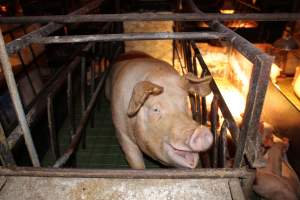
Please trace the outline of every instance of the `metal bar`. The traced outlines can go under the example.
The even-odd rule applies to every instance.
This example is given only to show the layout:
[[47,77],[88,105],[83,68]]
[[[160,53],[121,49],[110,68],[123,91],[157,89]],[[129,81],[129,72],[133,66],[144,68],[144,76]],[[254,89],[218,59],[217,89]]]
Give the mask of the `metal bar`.
[[175,44],[175,51],[177,55],[179,62],[181,68],[182,74],[185,74],[184,69],[185,68],[182,63],[181,60],[180,55],[178,51],[178,49],[176,43]]
[[[94,93],[95,87],[95,64],[96,66],[95,59],[95,43],[92,47],[92,59],[90,68],[91,70],[91,75],[90,79],[91,77],[90,84],[91,84],[90,87],[90,94],[92,95]],[[94,111],[92,111],[91,116],[91,128],[94,128]]]
[[[214,20],[209,22],[209,26],[214,30],[220,33],[225,33],[226,35],[226,39],[241,53],[253,63],[256,62],[256,56],[262,54],[267,55],[259,49],[257,48],[251,43],[244,38],[239,35],[222,24],[217,21],[218,20]],[[193,0],[186,0],[183,2],[187,3],[190,9],[202,16],[206,16],[207,14],[198,9]],[[270,56],[266,56],[267,59],[271,60]]]
[[207,13],[203,16],[196,13],[160,13],[146,12],[144,13],[135,13],[113,14],[99,14],[77,15],[74,16],[66,15],[35,16],[9,17],[0,17],[0,23],[19,23],[17,24],[26,23],[47,23],[51,22],[58,23],[76,23],[99,22],[112,22],[135,21],[210,21],[214,20],[225,21],[237,20],[241,21],[245,20],[266,21],[293,21],[300,20],[300,13],[243,13],[231,14]]
[[269,79],[269,75],[272,63],[272,62],[267,55],[262,54],[258,55],[253,67],[249,87],[249,91],[247,97],[246,105],[244,113],[244,117],[241,125],[241,129],[239,141],[239,145],[235,154],[234,167],[240,167],[242,163],[245,147],[247,145],[246,152],[247,157],[251,162],[253,166],[256,160],[256,164],[259,164],[257,159],[260,158],[257,153],[261,145],[257,142],[256,138],[259,134],[258,132],[260,116],[261,114],[267,88]]
[[102,87],[104,83],[104,81],[107,75],[107,71],[105,72],[101,78],[93,95],[92,96],[90,101],[80,121],[75,133],[72,138],[72,140],[68,148],[65,152],[55,163],[53,167],[57,168],[62,166],[67,162],[70,157],[75,151],[80,141],[82,135],[82,131],[86,126],[91,113],[94,106],[96,102],[97,97],[99,94]]
[[[60,24],[50,23],[46,25],[21,37],[8,43],[6,46],[6,49],[9,55],[16,52],[32,43],[32,39],[46,36],[63,27],[63,24]],[[83,7],[73,12],[66,16],[72,16],[80,14],[84,14],[89,12],[100,6],[103,1],[104,0],[94,0]]]
[[[83,116],[85,111],[86,105],[86,59],[87,58],[83,57],[81,59],[81,116]],[[86,133],[84,129],[82,132],[83,137],[82,142],[82,147],[85,148],[86,146]]]
[[73,97],[72,76],[72,72],[70,71],[67,76],[67,98],[68,116],[69,120],[70,136],[70,141],[71,141],[73,136],[75,132],[75,123],[74,114],[75,116],[74,108]]
[[228,125],[226,119],[225,119],[222,124],[220,134],[220,150],[221,148],[220,155],[220,167],[224,168],[225,167],[229,167],[226,165],[227,161],[227,157],[228,153],[227,148],[227,127]]
[[[254,64],[251,77],[247,99],[246,107],[244,112],[245,116],[242,121],[240,139],[239,137],[237,151],[235,155],[234,167],[241,167],[244,153],[246,153],[247,157],[251,164],[255,167],[255,165],[260,167],[264,165],[261,155],[259,155],[260,151],[260,145],[257,139],[257,133],[259,122],[261,112],[269,79],[269,75],[271,66],[273,59],[265,53],[264,53],[248,41],[217,21],[210,22],[210,27],[215,30],[219,32],[228,34],[227,39],[234,47]],[[192,10],[202,15],[206,14],[200,11],[192,0],[184,0]],[[230,121],[228,121],[229,125],[229,131],[230,129]],[[244,151],[246,147],[246,152]]]
[[137,40],[159,40],[182,39],[203,39],[212,40],[221,39],[227,36],[221,33],[211,32],[154,32],[152,33],[134,33],[112,34],[108,34],[88,35],[84,35],[62,36],[40,37],[32,38],[31,42],[36,43],[47,44],[52,43],[50,44],[57,43],[75,43],[92,42],[105,41],[103,42],[114,41],[121,41],[128,40],[126,41]]
[[14,107],[20,125],[23,133],[24,135],[26,145],[32,162],[33,166],[39,167],[40,165],[38,156],[31,136],[30,130],[27,123],[23,107],[22,108],[21,100],[19,94],[14,76],[12,69],[11,63],[9,62],[9,58],[5,48],[5,43],[3,37],[1,27],[0,30],[0,58],[4,75]]
[[47,111],[48,123],[50,139],[50,144],[51,150],[55,159],[57,159],[60,155],[59,145],[58,145],[56,129],[55,125],[55,121],[53,105],[53,96],[51,95],[49,95],[47,99]]
[[14,158],[11,151],[10,151],[6,138],[1,122],[0,124],[0,159],[3,167],[4,166],[12,166],[16,165]]
[[[237,143],[239,136],[239,131],[240,131],[228,107],[225,102],[224,98],[223,98],[219,89],[214,79],[213,79],[210,86],[214,95],[218,97],[219,101],[219,107],[224,117],[228,122],[228,128],[233,137],[232,137],[235,144],[237,144]],[[207,71],[207,75],[211,75],[208,68],[203,59],[199,50],[195,44],[195,43],[192,42],[192,46],[198,59],[199,63],[200,63],[202,68]]]
[[217,168],[218,164],[218,136],[217,132],[218,116],[218,99],[215,95],[211,103],[211,110],[210,114],[211,120],[211,131],[213,135],[214,140],[213,141],[213,161],[212,166],[215,168]]
[[192,170],[174,169],[165,169],[131,170],[122,170],[88,169],[64,168],[43,168],[13,167],[15,168],[0,167],[0,175],[5,176],[21,176],[44,177],[54,177],[87,178],[119,178],[130,179],[134,178],[153,179],[163,178],[174,179],[180,178],[181,179],[204,178],[237,178],[246,179],[256,173],[254,170],[242,169],[196,169]]
[[[201,124],[203,125],[207,125],[207,110],[206,103],[206,99],[205,97],[201,97],[201,112],[202,110],[201,119]],[[200,100],[200,97],[199,98]]]

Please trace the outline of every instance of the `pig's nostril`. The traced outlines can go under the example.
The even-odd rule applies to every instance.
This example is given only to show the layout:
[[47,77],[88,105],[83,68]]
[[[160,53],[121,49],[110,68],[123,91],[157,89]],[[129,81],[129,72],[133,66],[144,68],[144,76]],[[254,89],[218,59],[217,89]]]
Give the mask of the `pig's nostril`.
[[190,139],[190,140],[189,144],[193,151],[204,151],[206,150],[212,145],[213,139],[212,135],[209,129],[205,127],[200,127],[202,128],[197,128],[192,135]]

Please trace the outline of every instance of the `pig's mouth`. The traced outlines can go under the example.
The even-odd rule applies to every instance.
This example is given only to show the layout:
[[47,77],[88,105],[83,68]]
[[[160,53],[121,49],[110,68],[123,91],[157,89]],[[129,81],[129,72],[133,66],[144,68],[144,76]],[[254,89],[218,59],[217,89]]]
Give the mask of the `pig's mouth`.
[[199,157],[199,156],[198,152],[187,151],[185,150],[181,150],[177,148],[170,144],[165,143],[165,145],[166,151],[169,157],[174,163],[176,167],[190,168],[192,169],[196,167],[198,163]]

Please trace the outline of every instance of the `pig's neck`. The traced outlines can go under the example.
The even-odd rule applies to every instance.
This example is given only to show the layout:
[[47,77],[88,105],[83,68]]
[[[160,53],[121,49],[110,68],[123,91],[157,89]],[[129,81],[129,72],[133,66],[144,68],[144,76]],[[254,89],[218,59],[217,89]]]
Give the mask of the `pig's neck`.
[[266,168],[266,171],[273,173],[279,176],[283,175],[282,174],[282,150],[279,148],[275,146],[273,146],[269,149],[268,154],[268,160]]

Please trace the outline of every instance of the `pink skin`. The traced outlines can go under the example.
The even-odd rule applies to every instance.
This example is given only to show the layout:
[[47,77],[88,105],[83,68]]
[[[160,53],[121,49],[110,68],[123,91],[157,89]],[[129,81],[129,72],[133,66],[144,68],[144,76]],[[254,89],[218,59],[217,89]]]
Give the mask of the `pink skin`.
[[256,183],[253,187],[254,191],[255,191],[262,196],[268,199],[280,199],[295,200],[300,197],[300,185],[299,180],[296,174],[289,164],[286,157],[286,152],[288,148],[288,140],[284,138],[278,142],[272,142],[271,144],[269,141],[270,147],[267,151],[265,157],[267,161],[267,165],[265,167],[257,169],[256,178]]
[[[213,138],[209,129],[193,121],[187,101],[189,83],[188,85],[169,64],[158,60],[147,57],[131,59],[116,63],[113,67],[106,84],[106,96],[111,100],[112,116],[116,130],[116,134],[130,167],[137,169],[145,169],[143,153],[168,166],[173,166],[183,168],[196,168],[199,159],[198,152],[205,151],[212,145]],[[193,85],[193,90],[200,87],[201,83],[197,85]],[[146,97],[143,91],[147,93]]]

